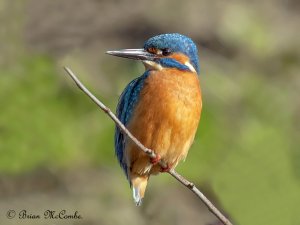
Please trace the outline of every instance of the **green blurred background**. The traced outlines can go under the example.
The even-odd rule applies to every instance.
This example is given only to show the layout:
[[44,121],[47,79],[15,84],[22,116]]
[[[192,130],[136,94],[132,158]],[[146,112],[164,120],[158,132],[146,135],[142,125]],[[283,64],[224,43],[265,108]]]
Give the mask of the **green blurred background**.
[[[300,85],[300,2],[296,0],[282,0],[248,1],[244,0],[214,1],[203,0],[199,1],[157,0],[150,1],[66,0],[26,0],[22,1],[0,0],[0,195],[0,224],[148,224],[200,224],[206,225],[217,224],[215,217],[187,190],[166,174],[151,178],[143,207],[136,208],[131,198],[131,192],[114,155],[113,138],[114,123],[91,102],[73,83],[63,70],[63,66],[69,66],[88,87],[106,104],[114,110],[121,92],[129,81],[143,73],[144,67],[138,63],[105,55],[105,51],[122,48],[138,48],[150,37],[161,33],[178,32],[189,36],[198,44],[201,68],[200,78],[203,92],[204,105],[201,122],[195,141],[185,162],[177,167],[179,172],[191,180],[237,224],[246,225],[300,225],[300,107],[299,95]],[[72,214],[76,210],[83,216],[82,220],[8,219],[5,212],[13,208],[17,213],[24,208],[31,214],[42,214],[46,209],[57,210],[65,209]]]

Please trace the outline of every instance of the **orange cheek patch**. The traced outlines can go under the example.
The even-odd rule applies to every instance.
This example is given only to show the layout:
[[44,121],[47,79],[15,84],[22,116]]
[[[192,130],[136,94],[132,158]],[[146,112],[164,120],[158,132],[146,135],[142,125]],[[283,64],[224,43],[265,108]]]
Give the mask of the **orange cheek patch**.
[[157,54],[158,49],[154,48],[148,48],[147,51],[154,54]]
[[184,64],[189,61],[189,58],[185,55],[181,53],[176,53],[172,54],[169,58],[172,58],[183,64]]

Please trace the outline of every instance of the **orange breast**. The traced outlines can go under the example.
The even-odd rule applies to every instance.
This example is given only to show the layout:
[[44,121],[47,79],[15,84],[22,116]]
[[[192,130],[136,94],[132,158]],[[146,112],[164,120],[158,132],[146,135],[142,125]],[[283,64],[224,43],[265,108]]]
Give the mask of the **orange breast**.
[[[200,118],[202,104],[200,86],[198,78],[195,73],[187,72],[183,72],[171,68],[158,71],[153,71],[148,77],[140,94],[140,97],[128,126],[128,128],[138,140],[147,147],[153,150],[162,157],[165,162],[174,167],[175,167],[180,160],[185,158],[194,138]],[[139,175],[156,173],[160,170],[158,166],[152,166],[148,156],[139,149],[128,139],[125,150],[125,160],[131,173],[139,174]]]

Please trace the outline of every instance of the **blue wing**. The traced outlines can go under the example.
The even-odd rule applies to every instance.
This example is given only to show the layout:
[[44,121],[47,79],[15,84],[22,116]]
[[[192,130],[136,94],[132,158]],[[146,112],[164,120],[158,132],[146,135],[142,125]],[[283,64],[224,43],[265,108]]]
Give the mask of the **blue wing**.
[[[128,123],[131,117],[134,110],[134,108],[138,100],[139,94],[143,86],[144,82],[147,77],[149,73],[147,70],[142,76],[135,79],[130,82],[122,93],[119,99],[119,102],[117,108],[116,114],[119,120],[126,126]],[[126,162],[124,161],[124,157],[123,155],[125,147],[125,136],[120,130],[117,126],[115,129],[115,152],[119,162],[127,177],[128,179],[128,174]]]

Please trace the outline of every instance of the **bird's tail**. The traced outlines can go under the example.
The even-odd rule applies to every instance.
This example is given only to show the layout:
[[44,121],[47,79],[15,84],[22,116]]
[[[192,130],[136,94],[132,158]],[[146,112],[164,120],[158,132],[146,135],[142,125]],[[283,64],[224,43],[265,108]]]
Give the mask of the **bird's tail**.
[[133,197],[136,205],[139,206],[142,204],[142,200],[144,197],[144,195],[146,188],[149,176],[144,176],[132,175],[131,177],[131,181],[133,192]]

